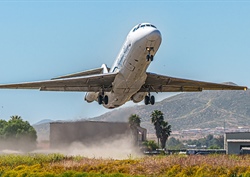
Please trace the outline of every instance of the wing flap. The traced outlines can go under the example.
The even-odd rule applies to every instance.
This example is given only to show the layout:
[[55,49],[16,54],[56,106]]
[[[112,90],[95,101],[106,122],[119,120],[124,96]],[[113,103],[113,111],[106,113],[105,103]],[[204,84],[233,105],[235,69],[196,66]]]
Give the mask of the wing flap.
[[222,84],[213,83],[200,81],[191,80],[166,76],[151,73],[147,73],[147,78],[145,82],[145,83],[140,90],[142,92],[147,92],[148,90],[156,92],[198,92],[204,90],[247,90],[247,87],[243,86],[232,85]]

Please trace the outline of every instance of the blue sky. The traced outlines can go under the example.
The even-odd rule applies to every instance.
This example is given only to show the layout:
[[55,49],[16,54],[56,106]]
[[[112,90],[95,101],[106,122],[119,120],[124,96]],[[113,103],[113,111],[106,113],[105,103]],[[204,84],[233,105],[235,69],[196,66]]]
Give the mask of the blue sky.
[[[104,63],[111,67],[129,31],[138,23],[149,22],[158,27],[162,34],[162,44],[154,60],[147,71],[172,76],[214,82],[232,81],[240,85],[250,86],[250,73],[249,69],[250,63],[250,2],[246,1],[124,1],[117,2],[113,1],[0,1],[0,83],[10,83],[43,80],[62,75],[99,67]],[[69,120],[97,116],[109,110],[99,106],[96,102],[89,104],[82,100],[86,93],[42,92],[35,90],[0,90],[0,118],[8,120],[11,115],[19,115],[32,124],[42,119]],[[157,94],[158,101],[165,98],[168,94]],[[128,106],[134,104],[128,102]]]

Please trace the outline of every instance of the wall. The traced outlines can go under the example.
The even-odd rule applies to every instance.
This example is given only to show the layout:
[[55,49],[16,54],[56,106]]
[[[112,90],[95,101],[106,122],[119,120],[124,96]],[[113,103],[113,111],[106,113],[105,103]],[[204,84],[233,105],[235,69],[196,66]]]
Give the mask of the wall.
[[120,135],[122,135],[131,136],[130,131],[129,125],[128,123],[116,122],[102,122],[86,121],[82,121],[80,122],[54,122],[50,124],[50,147],[54,148],[58,148],[62,147],[67,146],[74,142],[81,142],[85,144],[97,143],[101,141],[105,141],[105,140],[114,138]]
[[224,139],[225,148],[228,155],[229,154],[240,154],[241,147],[249,147],[250,145],[250,132],[232,132],[230,133],[226,133]]

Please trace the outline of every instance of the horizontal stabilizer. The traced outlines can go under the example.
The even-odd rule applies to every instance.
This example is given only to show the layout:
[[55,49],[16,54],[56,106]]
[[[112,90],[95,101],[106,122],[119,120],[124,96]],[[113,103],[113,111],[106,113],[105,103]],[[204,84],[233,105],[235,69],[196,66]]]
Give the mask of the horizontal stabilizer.
[[108,70],[109,72],[109,68],[107,68],[107,67],[104,63],[101,68],[98,68],[90,70],[79,72],[71,74],[61,76],[54,78],[50,79],[53,80],[68,78],[71,78],[85,76],[97,74],[107,73]]

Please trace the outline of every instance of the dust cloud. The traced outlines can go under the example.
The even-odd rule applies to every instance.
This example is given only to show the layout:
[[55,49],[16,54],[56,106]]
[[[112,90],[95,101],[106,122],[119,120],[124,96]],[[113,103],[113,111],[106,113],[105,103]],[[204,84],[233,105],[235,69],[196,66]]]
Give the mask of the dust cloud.
[[133,158],[142,156],[142,153],[140,153],[139,148],[134,146],[134,142],[131,141],[131,137],[130,139],[126,137],[118,137],[120,138],[116,138],[111,141],[103,141],[89,145],[85,145],[79,142],[75,142],[70,145],[69,148],[63,153],[66,155],[74,156],[79,155],[83,155],[84,157],[95,158],[102,158],[123,159],[127,159],[132,157]]
[[122,160],[123,159],[135,158],[139,158],[143,156],[143,154],[140,150],[139,148],[132,139],[131,137],[123,135],[119,135],[114,137],[97,142],[93,143],[84,144],[81,142],[74,142],[72,143],[68,146],[61,147],[57,149],[41,150],[36,150],[31,152],[34,153],[43,153],[47,154],[52,153],[59,153],[68,156],[79,156],[91,158],[114,159]]
[[[33,148],[33,150],[26,148],[21,148],[15,142],[9,143],[5,147],[3,142],[0,143],[0,154],[46,154],[57,153],[62,154],[68,156],[79,156],[91,158],[116,159],[120,159],[139,158],[143,156],[143,154],[140,150],[139,147],[129,133],[125,133],[127,134],[118,135],[107,138],[101,139],[103,138],[96,139],[90,142],[86,141],[86,143],[78,142],[74,142],[70,144],[57,146],[57,148],[43,149],[37,149]],[[29,143],[26,142],[26,147],[30,147]]]

